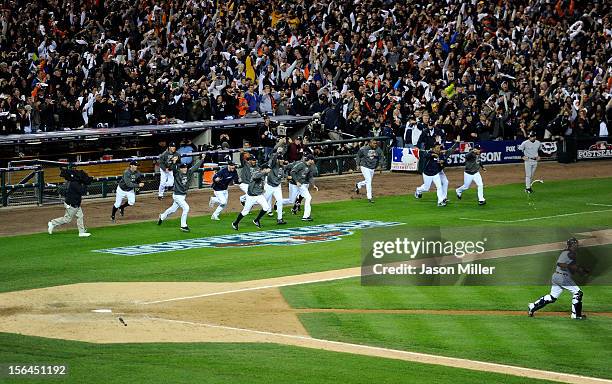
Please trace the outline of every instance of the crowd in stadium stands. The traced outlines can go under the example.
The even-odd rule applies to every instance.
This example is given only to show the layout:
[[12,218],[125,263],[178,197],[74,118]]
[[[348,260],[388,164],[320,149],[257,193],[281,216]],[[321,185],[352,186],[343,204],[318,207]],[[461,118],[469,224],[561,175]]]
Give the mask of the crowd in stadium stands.
[[170,124],[183,121],[234,119],[264,115],[319,115],[326,131],[361,136],[380,134],[395,136],[397,145],[415,145],[433,135],[466,140],[490,140],[524,138],[532,130],[541,138],[608,136],[612,114],[612,24],[607,1],[545,0],[442,1],[420,0],[299,0],[277,1],[243,0],[183,0],[167,1],[143,0],[35,1],[15,0],[3,2],[0,19],[0,130],[1,134],[144,124]]

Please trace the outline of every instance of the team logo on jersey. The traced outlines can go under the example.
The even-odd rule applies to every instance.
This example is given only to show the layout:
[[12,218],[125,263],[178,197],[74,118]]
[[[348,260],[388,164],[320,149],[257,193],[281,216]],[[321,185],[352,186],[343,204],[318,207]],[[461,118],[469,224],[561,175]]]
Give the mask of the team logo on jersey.
[[217,236],[165,242],[151,244],[95,250],[97,252],[125,256],[135,256],[173,251],[202,248],[231,248],[265,246],[271,245],[280,246],[301,245],[305,244],[340,240],[344,236],[352,235],[356,230],[379,227],[395,226],[403,224],[398,222],[367,221],[355,221],[276,230]]

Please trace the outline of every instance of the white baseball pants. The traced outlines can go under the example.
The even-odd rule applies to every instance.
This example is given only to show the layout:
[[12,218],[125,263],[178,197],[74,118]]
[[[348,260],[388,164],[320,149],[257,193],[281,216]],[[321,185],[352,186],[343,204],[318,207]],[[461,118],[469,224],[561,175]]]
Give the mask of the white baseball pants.
[[281,220],[283,216],[283,205],[284,201],[282,193],[282,189],[280,185],[273,187],[267,184],[266,184],[264,188],[265,191],[264,194],[265,197],[269,206],[272,207],[271,201],[273,196],[276,201],[277,215],[277,220]]
[[116,191],[116,196],[114,206],[115,208],[119,208],[121,205],[123,200],[127,198],[128,204],[132,207],[135,203],[135,190],[127,191],[122,190],[118,185]]
[[214,210],[213,216],[218,216],[226,206],[228,201],[228,190],[224,190],[218,191],[214,190],[214,197],[212,197],[212,200],[213,204],[218,204],[218,206],[215,211]]
[[432,182],[435,184],[436,188],[438,204],[442,203],[444,200],[444,193],[440,176],[439,172],[437,175],[431,176],[425,174],[421,175],[423,176],[424,183],[415,190],[419,194],[429,191]]
[[485,201],[484,194],[484,186],[482,178],[480,172],[478,172],[472,175],[464,172],[464,184],[456,189],[456,194],[460,195],[465,191],[469,189],[472,182],[474,182],[477,187],[478,201]]
[[264,195],[253,196],[247,195],[245,202],[245,205],[241,213],[244,216],[248,215],[252,208],[255,204],[259,204],[263,210],[268,211],[269,211],[270,207]]
[[164,192],[167,187],[172,187],[174,184],[174,179],[173,172],[169,170],[165,171],[160,169],[160,182],[158,192],[158,196],[163,197]]
[[304,211],[303,218],[307,218],[310,217],[311,213],[311,203],[312,197],[308,189],[309,188],[309,184],[302,184],[299,188],[298,186],[298,191],[297,195],[301,195],[304,199]]
[[375,171],[376,170],[361,166],[360,165],[360,169],[362,174],[364,178],[364,180],[357,183],[357,186],[360,190],[364,185],[366,188],[367,199],[372,199],[372,179]]
[[248,195],[247,193],[248,189],[248,184],[246,183],[241,183],[238,185],[240,189],[241,190],[245,193],[244,194],[240,196],[240,202],[245,202]]
[[532,178],[534,177],[536,169],[537,169],[538,161],[529,159],[524,162],[525,170],[525,184],[526,188],[531,188]]
[[173,194],[173,204],[165,211],[161,215],[161,219],[164,220],[173,213],[177,211],[179,207],[182,209],[181,220],[181,227],[187,227],[187,219],[188,213],[190,208],[186,201],[186,195],[181,195]]

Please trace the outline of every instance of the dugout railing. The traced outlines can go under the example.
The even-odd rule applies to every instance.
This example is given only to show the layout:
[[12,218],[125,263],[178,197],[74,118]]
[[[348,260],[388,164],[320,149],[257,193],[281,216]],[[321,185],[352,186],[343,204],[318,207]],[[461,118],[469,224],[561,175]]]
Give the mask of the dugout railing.
[[[159,174],[155,166],[158,156],[144,156],[116,159],[74,162],[65,162],[42,160],[24,160],[13,162],[9,168],[0,168],[1,206],[57,204],[62,202],[65,191],[65,182],[60,175],[60,167],[85,169],[94,179],[84,199],[107,197],[114,194],[123,171],[131,160],[138,160],[145,185],[137,193],[157,192],[159,184]],[[331,140],[304,144],[315,152],[320,151],[329,155],[317,155],[316,162],[320,176],[357,172],[356,153],[360,145],[372,139],[379,140],[387,158],[382,169],[389,169],[389,157],[386,153],[392,138],[388,137],[363,137],[340,140]],[[218,158],[229,154],[238,163],[237,153],[246,149],[228,149],[224,150],[195,152],[186,154],[179,154],[182,158],[198,156],[204,154],[211,158],[197,172],[193,186],[200,189],[210,187],[210,178],[215,171],[227,161]],[[263,160],[264,152],[262,147],[247,148],[259,158]],[[103,166],[107,167],[105,171],[98,170]],[[353,153],[341,153],[346,149]],[[102,174],[108,171],[112,174]]]
[[365,137],[337,140],[331,140],[308,143],[304,145],[317,154],[317,152],[324,154],[316,157],[315,163],[321,176],[328,175],[340,175],[346,173],[350,173],[359,171],[356,161],[356,154],[360,147],[373,139],[378,141],[385,156],[383,163],[382,169],[387,171],[390,167],[390,156],[389,151],[393,138],[386,136],[378,136],[374,137]]

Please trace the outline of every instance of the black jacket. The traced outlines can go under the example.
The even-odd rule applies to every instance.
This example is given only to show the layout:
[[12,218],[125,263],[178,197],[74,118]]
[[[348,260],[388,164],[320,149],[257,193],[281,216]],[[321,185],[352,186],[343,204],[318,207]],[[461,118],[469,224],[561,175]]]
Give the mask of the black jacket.
[[65,203],[75,208],[80,207],[81,203],[82,197],[86,192],[87,186],[77,181],[67,181],[67,188],[65,198]]

